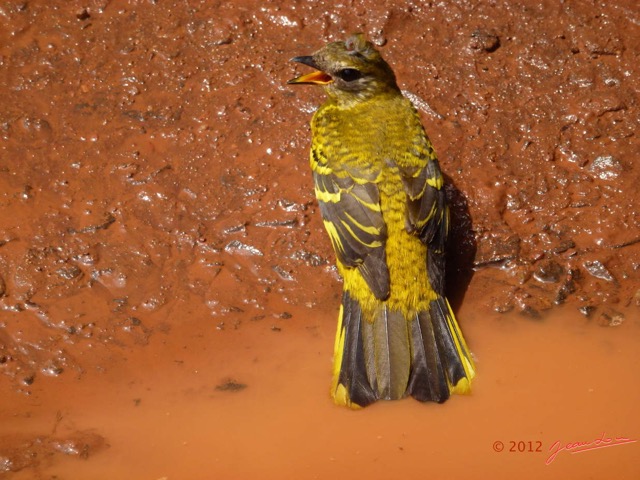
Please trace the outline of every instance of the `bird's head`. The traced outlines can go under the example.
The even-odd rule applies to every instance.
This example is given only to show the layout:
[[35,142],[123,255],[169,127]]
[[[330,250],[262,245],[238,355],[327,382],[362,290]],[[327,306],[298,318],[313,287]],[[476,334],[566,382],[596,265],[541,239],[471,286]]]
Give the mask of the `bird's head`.
[[370,42],[366,41],[364,34],[354,34],[345,41],[330,43],[310,56],[293,57],[292,61],[308,65],[316,70],[288,81],[289,84],[306,84],[323,85],[328,95],[339,103],[346,104],[353,104],[380,94],[399,91],[393,71]]

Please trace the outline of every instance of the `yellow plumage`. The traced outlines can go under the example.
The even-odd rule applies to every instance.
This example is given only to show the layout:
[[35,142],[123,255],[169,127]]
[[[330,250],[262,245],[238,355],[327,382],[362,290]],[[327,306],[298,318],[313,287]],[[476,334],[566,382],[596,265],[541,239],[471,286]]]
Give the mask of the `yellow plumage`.
[[411,395],[422,401],[445,401],[451,393],[467,393],[475,371],[470,354],[444,294],[444,247],[449,221],[441,174],[433,148],[424,131],[416,110],[398,89],[393,72],[372,45],[360,35],[354,35],[345,42],[330,43],[312,56],[293,59],[317,69],[288,83],[323,84],[329,98],[314,115],[311,126],[313,136],[310,160],[317,197],[326,228],[336,253],[338,269],[344,280],[344,291],[335,343],[332,395],[336,403],[356,408],[380,399],[396,399]]

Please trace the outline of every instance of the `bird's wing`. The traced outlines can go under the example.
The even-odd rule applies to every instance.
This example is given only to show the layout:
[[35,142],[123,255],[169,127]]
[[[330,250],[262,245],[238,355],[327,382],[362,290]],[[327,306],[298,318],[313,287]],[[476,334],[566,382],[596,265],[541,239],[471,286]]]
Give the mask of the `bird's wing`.
[[328,232],[338,260],[345,266],[358,269],[376,298],[383,300],[389,297],[390,290],[390,279],[386,260],[385,245],[387,237],[386,226],[381,213],[379,192],[372,172],[337,169],[333,168],[319,145],[313,145],[311,152],[311,162],[316,194],[326,229]]
[[421,239],[428,247],[427,263],[429,280],[433,289],[440,295],[444,295],[445,261],[445,245],[449,227],[449,211],[446,200],[443,177],[433,150],[427,140],[424,153],[420,155],[423,159],[411,163],[423,165],[410,167],[400,168],[405,192],[407,196],[407,230]]

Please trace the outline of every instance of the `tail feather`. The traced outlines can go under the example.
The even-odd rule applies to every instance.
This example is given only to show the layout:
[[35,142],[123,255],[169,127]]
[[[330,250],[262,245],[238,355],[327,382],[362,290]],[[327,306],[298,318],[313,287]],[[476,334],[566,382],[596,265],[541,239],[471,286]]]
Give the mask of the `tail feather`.
[[458,393],[462,394],[469,393],[470,389],[470,381],[475,375],[475,369],[471,355],[451,309],[446,299],[440,296],[439,298],[431,302],[431,310],[434,320],[434,325],[438,330],[437,338],[440,340],[440,348],[443,353],[442,360],[451,393]]
[[363,407],[377,400],[377,396],[368,378],[366,365],[364,344],[362,336],[362,311],[358,302],[345,291],[343,295],[342,305],[339,320],[334,359],[334,378],[332,393],[336,403],[354,407]]
[[[454,316],[446,299],[441,296],[431,302],[429,310],[418,313],[419,322],[414,322],[421,326],[422,331],[418,333],[415,327],[412,331],[412,345],[419,345],[412,351],[414,367],[407,393],[420,401],[433,401],[441,403],[447,400],[451,393],[465,394],[470,392],[470,381],[475,375],[475,368],[470,354]],[[426,375],[422,368],[414,368],[425,363],[428,367]],[[427,356],[426,361],[422,359],[423,355]],[[416,336],[420,333],[421,337]]]
[[432,401],[441,403],[449,399],[449,391],[446,381],[441,360],[441,354],[437,339],[438,331],[434,327],[429,310],[418,313],[411,323],[412,370],[407,392],[421,402]]
[[431,401],[441,403],[447,400],[452,393],[468,393],[475,371],[472,359],[448,302],[442,296],[432,301],[428,310],[421,311],[408,318],[398,311],[389,310],[386,304],[381,303],[380,308],[369,317],[365,319],[360,303],[348,293],[344,291],[336,341],[332,395],[336,403],[356,408],[363,407],[380,399],[397,399],[409,395],[422,402]]
[[373,347],[378,397],[382,399],[398,399],[404,397],[409,376],[411,361],[408,339],[408,325],[401,313],[397,311],[390,311],[385,304],[376,312],[372,323],[373,335]]

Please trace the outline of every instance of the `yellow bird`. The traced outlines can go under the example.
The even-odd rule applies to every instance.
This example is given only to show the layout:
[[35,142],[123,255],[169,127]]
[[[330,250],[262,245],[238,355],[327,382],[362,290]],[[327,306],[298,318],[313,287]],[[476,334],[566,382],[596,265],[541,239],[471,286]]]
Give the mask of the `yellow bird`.
[[355,34],[343,42],[330,43],[312,55],[295,57],[291,60],[314,68],[314,72],[289,80],[289,84],[311,84],[324,86],[328,99],[314,114],[311,125],[312,141],[310,160],[318,203],[337,258],[337,266],[344,282],[334,353],[334,366],[331,393],[335,403],[355,408],[363,407],[381,399],[399,399],[409,395],[420,401],[444,402],[453,393],[468,393],[475,369],[470,353],[444,293],[445,244],[449,226],[449,214],[438,161],[415,108],[401,93],[392,70],[371,43],[361,34]]

